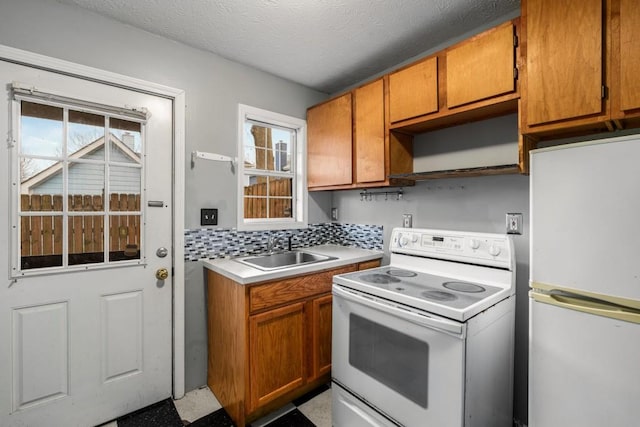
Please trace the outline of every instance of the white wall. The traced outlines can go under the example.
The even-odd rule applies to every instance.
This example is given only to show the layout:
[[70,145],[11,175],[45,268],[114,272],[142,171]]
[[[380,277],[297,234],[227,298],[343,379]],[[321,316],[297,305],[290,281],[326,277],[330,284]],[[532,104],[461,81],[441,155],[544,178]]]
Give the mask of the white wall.
[[[235,227],[236,203],[235,177],[227,164],[199,161],[193,170],[190,165],[190,152],[194,150],[213,152],[232,156],[236,156],[237,104],[241,103],[301,118],[305,117],[307,107],[325,99],[326,95],[226,59],[131,27],[78,8],[62,5],[50,0],[0,0],[0,44],[1,44],[186,90],[186,193],[185,228],[199,228],[200,208],[209,207],[218,208],[220,227]],[[202,269],[199,264],[187,262],[185,267],[186,329],[186,391],[204,384],[206,380],[206,317]],[[326,222],[330,195],[318,194],[309,199],[310,222]]]

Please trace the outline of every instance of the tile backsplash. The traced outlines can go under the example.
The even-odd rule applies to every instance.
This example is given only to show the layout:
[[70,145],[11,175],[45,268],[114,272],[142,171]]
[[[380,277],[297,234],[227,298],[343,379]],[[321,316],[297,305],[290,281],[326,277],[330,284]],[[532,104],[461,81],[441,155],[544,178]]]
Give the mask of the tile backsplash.
[[383,250],[383,227],[375,225],[345,224],[332,223],[311,224],[305,229],[268,231],[239,231],[234,228],[222,229],[202,228],[185,230],[185,261],[196,261],[200,259],[206,259],[223,258],[227,256],[239,256],[266,252],[269,237],[273,235],[283,236],[283,239],[279,239],[275,249],[286,249],[287,239],[291,235],[292,248],[298,248],[309,247],[324,244],[334,244],[369,249]]

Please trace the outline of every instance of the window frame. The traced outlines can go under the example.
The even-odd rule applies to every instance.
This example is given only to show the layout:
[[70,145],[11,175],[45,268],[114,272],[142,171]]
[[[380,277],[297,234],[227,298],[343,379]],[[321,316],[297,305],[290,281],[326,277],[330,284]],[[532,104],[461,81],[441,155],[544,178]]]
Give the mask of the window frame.
[[[238,103],[237,179],[237,229],[243,231],[307,228],[308,224],[308,200],[306,169],[306,120]],[[268,177],[281,176],[276,172],[272,173],[253,169],[245,169],[244,164],[244,127],[247,121],[262,123],[266,125],[288,129],[294,132],[295,138],[294,149],[291,154],[292,178],[292,218],[244,218],[244,187],[245,177],[249,175],[259,175]]]
[[[146,265],[146,255],[144,250],[145,232],[144,224],[146,196],[145,188],[146,136],[146,113],[135,112],[131,115],[124,109],[119,110],[96,104],[51,94],[48,99],[39,93],[29,95],[14,87],[11,99],[11,113],[12,143],[9,148],[10,165],[11,199],[9,205],[11,220],[11,261],[10,278],[17,278],[79,271],[94,270]],[[99,211],[72,211],[68,209],[69,179],[68,167],[72,164],[104,164],[104,193],[108,193],[110,186],[109,166],[125,166],[141,170],[140,179],[140,211],[125,211],[131,215],[139,216],[141,225],[139,238],[140,257],[130,260],[117,260],[113,261],[109,259],[109,241],[108,228],[112,216],[126,215],[120,211],[111,211],[107,198],[103,202],[103,209]],[[77,111],[100,115],[110,119],[115,118],[140,123],[141,129],[140,165],[134,166],[110,161],[106,151],[104,160],[70,159],[67,149],[68,139],[68,110]],[[62,167],[62,194],[63,206],[62,211],[22,211],[20,205],[20,159],[26,157],[48,159],[64,163]],[[62,265],[28,269],[22,269],[21,260],[21,217],[42,216],[62,217],[62,233],[64,237],[62,251]],[[22,101],[35,103],[63,109],[63,153],[58,156],[50,156],[26,154],[21,154],[22,137]],[[90,213],[94,216],[104,216],[103,247],[104,258],[103,262],[89,263],[69,264],[69,218],[76,216],[85,216]],[[105,123],[105,138],[109,131]]]

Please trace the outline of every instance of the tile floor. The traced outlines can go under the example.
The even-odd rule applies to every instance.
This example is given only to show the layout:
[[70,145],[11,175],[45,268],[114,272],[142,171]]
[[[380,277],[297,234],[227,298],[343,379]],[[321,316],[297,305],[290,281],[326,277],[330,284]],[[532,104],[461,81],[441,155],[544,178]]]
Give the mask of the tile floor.
[[[174,400],[168,399],[119,418],[115,421],[105,424],[99,427],[180,427],[186,425],[193,427],[234,427],[233,423],[209,389],[205,387],[200,389],[189,392],[181,400]],[[331,388],[327,385],[317,389],[275,412],[253,422],[250,427],[331,427]]]

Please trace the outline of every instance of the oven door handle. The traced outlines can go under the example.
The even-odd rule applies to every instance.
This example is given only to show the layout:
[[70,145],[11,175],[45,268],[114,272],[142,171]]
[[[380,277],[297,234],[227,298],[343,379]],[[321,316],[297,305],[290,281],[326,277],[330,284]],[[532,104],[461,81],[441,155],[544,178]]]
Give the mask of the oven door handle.
[[359,294],[334,285],[332,289],[333,294],[337,296],[368,307],[383,312],[424,327],[438,330],[461,339],[465,338],[465,329],[464,324],[440,318],[436,318],[404,309],[390,303],[382,302],[377,299]]

